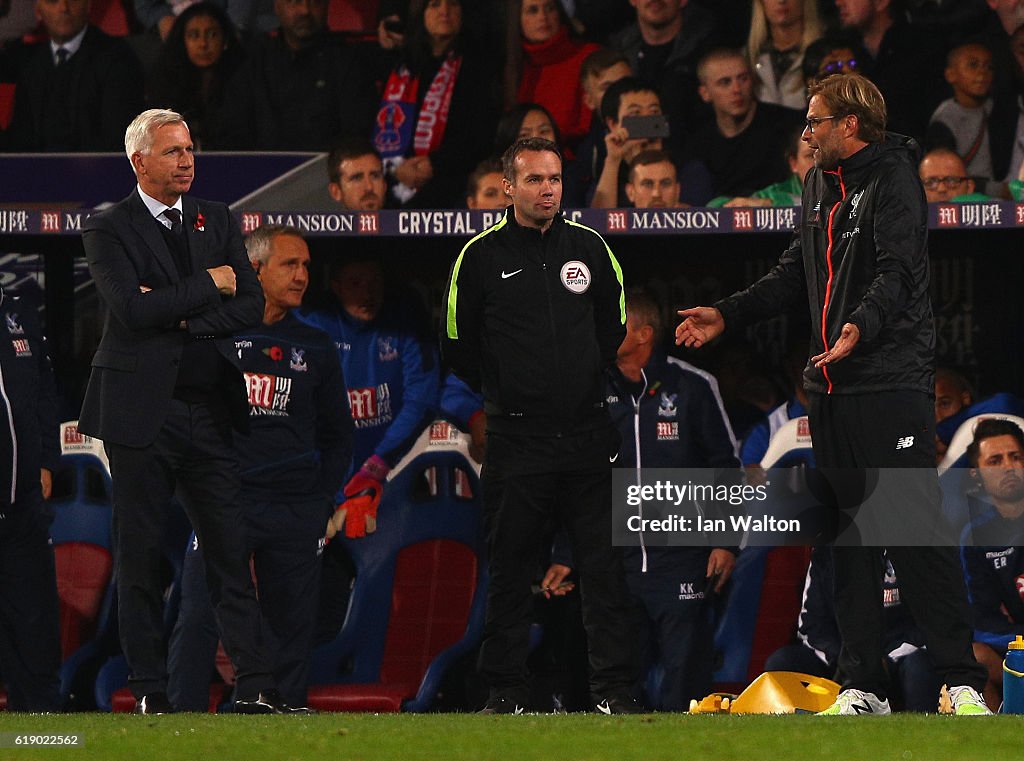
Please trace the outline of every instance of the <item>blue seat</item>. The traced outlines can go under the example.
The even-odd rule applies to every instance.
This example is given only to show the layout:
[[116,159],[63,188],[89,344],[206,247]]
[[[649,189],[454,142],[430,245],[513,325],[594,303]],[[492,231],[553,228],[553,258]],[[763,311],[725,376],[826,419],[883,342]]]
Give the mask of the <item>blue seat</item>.
[[409,454],[393,471],[380,505],[376,532],[358,540],[339,539],[353,560],[357,574],[345,623],[335,639],[314,652],[310,674],[309,705],[322,711],[427,711],[434,702],[445,670],[477,645],[482,633],[487,582],[481,525],[481,493],[477,471],[465,454],[465,440],[450,423],[440,421],[427,428]]
[[60,675],[62,700],[71,708],[91,707],[92,678],[110,625],[112,603],[111,482],[109,469],[101,442],[78,433],[76,420],[61,425],[62,456],[53,476],[53,492],[48,504],[53,513],[50,535],[53,541],[60,610],[61,639],[63,662]]

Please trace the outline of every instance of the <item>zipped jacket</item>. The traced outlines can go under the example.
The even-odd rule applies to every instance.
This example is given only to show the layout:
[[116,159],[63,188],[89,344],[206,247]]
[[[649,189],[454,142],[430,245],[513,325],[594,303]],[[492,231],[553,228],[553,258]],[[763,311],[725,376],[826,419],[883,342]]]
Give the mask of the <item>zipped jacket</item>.
[[511,208],[500,222],[467,242],[451,270],[442,319],[442,355],[455,373],[483,395],[490,431],[534,435],[554,435],[591,430],[608,425],[603,368],[612,364],[625,333],[625,306],[621,268],[603,238],[595,230],[557,216],[545,233],[519,225]]
[[813,167],[805,178],[800,226],[776,267],[752,286],[717,303],[729,330],[777,314],[806,294],[810,311],[811,332],[810,357],[829,350],[838,338],[847,321],[859,327],[861,339],[847,358],[818,370],[809,363],[804,373],[804,387],[814,392],[855,394],[902,389],[934,393],[933,366],[935,332],[928,290],[927,205],[917,171],[918,146],[913,139],[889,133],[882,142],[869,144],[829,172]]
[[31,499],[40,492],[40,468],[55,470],[60,457],[55,384],[45,341],[34,306],[0,291],[0,312],[4,320],[0,332],[7,340],[0,340],[0,513],[13,506],[17,508],[31,504]]
[[[608,371],[607,399],[612,420],[622,439],[615,467],[639,470],[643,468],[734,469],[739,474],[738,446],[727,417],[715,377],[689,364],[655,350],[643,369],[640,383],[631,383],[616,366]],[[696,567],[703,573],[711,547],[648,547],[642,543],[639,547],[624,548],[624,560],[627,573],[645,572],[676,573]],[[738,548],[730,548],[731,552],[738,555]]]

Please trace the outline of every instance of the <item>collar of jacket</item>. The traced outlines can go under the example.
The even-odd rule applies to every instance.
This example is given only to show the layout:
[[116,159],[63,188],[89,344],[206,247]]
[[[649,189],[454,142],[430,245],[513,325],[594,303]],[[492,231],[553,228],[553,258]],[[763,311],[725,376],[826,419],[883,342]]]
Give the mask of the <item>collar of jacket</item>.
[[559,31],[551,38],[541,43],[533,43],[522,40],[522,47],[525,55],[531,64],[538,66],[545,66],[555,64],[571,58],[579,48],[580,44],[570,38],[568,29],[563,25]]
[[[645,397],[654,397],[660,389],[665,375],[665,371],[668,365],[667,356],[660,348],[654,348],[646,365],[642,368],[643,376],[646,380]],[[617,364],[613,364],[608,371],[614,386],[628,396],[631,388],[635,388],[637,384],[624,376]],[[639,383],[644,383],[643,378]]]
[[[876,163],[879,159],[888,154],[901,153],[905,154],[905,158],[916,166],[920,150],[918,143],[913,138],[895,133],[887,132],[881,142],[869,144],[856,153],[840,162],[838,168],[847,184],[855,182],[859,175]],[[833,180],[837,182],[834,171],[829,173]]]
[[566,222],[560,213],[556,214],[549,229],[543,233],[536,228],[523,226],[517,221],[514,210],[514,206],[508,206],[506,212],[506,223],[510,234],[523,242],[539,243],[544,239],[550,240],[559,235]]

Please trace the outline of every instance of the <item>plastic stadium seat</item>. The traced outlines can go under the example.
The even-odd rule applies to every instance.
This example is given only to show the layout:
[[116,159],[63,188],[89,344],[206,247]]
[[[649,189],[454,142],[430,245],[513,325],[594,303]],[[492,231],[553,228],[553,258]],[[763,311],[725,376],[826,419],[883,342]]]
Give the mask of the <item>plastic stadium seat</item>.
[[9,127],[13,114],[16,85],[13,83],[0,83],[0,131]]
[[330,30],[339,32],[360,33],[371,33],[376,34],[378,0],[330,0],[328,11],[328,26]]
[[806,462],[811,454],[811,434],[807,416],[801,416],[788,421],[780,427],[770,439],[768,448],[760,463],[762,468],[766,470],[773,467],[785,467],[802,462]]
[[[342,540],[356,567],[357,575],[345,624],[334,641],[317,649],[313,655],[309,705],[323,711],[425,711],[431,707],[446,669],[478,643],[482,631],[486,583],[481,527],[479,482],[476,470],[466,455],[466,441],[449,422],[436,422],[425,430],[410,453],[391,473],[379,511],[377,532],[357,540]],[[434,494],[420,486],[430,468],[433,472]],[[467,478],[474,498],[457,496],[463,493]]]
[[[810,547],[748,547],[741,552],[731,579],[731,589],[727,603],[716,631],[715,646],[723,661],[715,674],[716,685],[739,692],[763,670],[765,661],[774,650],[793,640],[800,608],[804,580],[810,557]],[[781,426],[772,437],[760,466],[766,470],[806,464],[812,458],[811,435],[806,415],[793,419]]]
[[112,602],[111,501],[111,478],[102,445],[98,440],[77,433],[77,420],[61,424],[60,435],[62,456],[54,477],[54,489],[49,503],[55,515],[49,532],[53,541],[60,608],[61,643],[64,661],[61,672],[61,694],[66,701],[73,698],[72,693],[88,686],[79,683],[78,678],[84,667],[99,657],[98,637],[108,626]]
[[131,31],[131,23],[124,4],[124,0],[92,0],[90,12],[90,22],[109,35],[123,37],[128,36]]

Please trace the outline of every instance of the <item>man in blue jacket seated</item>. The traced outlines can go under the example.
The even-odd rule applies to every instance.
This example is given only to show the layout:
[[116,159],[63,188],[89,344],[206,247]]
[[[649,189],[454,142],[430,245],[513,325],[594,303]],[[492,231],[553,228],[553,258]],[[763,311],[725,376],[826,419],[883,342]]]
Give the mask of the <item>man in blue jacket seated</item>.
[[[251,435],[234,440],[241,470],[241,492],[248,548],[252,552],[265,634],[278,689],[293,711],[306,706],[309,659],[315,631],[325,529],[334,510],[334,496],[349,469],[352,444],[352,422],[345,401],[345,382],[333,344],[326,334],[299,321],[292,311],[300,305],[308,283],[309,250],[298,231],[288,226],[263,226],[246,239],[246,249],[264,290],[265,306],[263,325],[236,334],[235,341],[248,392]],[[195,540],[186,557],[183,575],[181,610],[171,639],[169,697],[178,710],[207,710],[210,676],[218,639],[199,543]]]
[[[631,290],[627,296],[627,334],[618,351],[616,366],[609,371],[608,390],[609,412],[622,437],[616,468],[739,468],[737,446],[720,397],[716,380],[709,374],[675,358],[668,357],[659,349],[662,315],[656,302],[641,290]],[[627,580],[635,605],[634,613],[646,665],[659,661],[665,671],[658,695],[649,695],[648,700],[661,710],[687,711],[690,699],[700,699],[712,690],[714,617],[712,597],[722,591],[735,565],[736,548],[642,546],[625,548],[624,558]]]
[[[826,547],[815,547],[807,574],[797,628],[798,643],[786,646],[774,652],[765,663],[765,671],[792,671],[830,678],[836,677],[841,638],[836,617],[833,589],[834,577],[831,551]],[[924,637],[918,629],[908,608],[902,604],[898,580],[891,561],[884,556],[884,573],[882,581],[882,599],[884,615],[883,644],[885,666],[902,707],[907,711],[930,712],[935,709],[935,696],[941,685],[924,645]]]
[[1001,703],[1002,689],[1001,663],[1009,643],[1017,634],[1024,634],[1024,431],[1012,421],[987,419],[979,422],[967,452],[972,474],[978,484],[978,498],[970,500],[972,521],[963,533],[961,554],[974,618],[974,653],[978,661],[987,667],[989,676],[984,695],[987,704],[994,710]]
[[[385,273],[379,261],[359,254],[334,259],[329,272],[329,286],[336,300],[333,306],[299,315],[303,321],[326,332],[332,339],[343,369],[354,428],[351,472],[336,497],[338,508],[329,533],[343,529],[347,538],[359,538],[376,529],[377,511],[388,472],[408,451],[435,414],[439,390],[438,357],[426,314],[415,306],[416,298],[385,289]],[[348,595],[338,593],[351,583],[353,572],[339,542],[331,543],[326,551],[318,641],[331,639],[343,622],[347,609]]]

